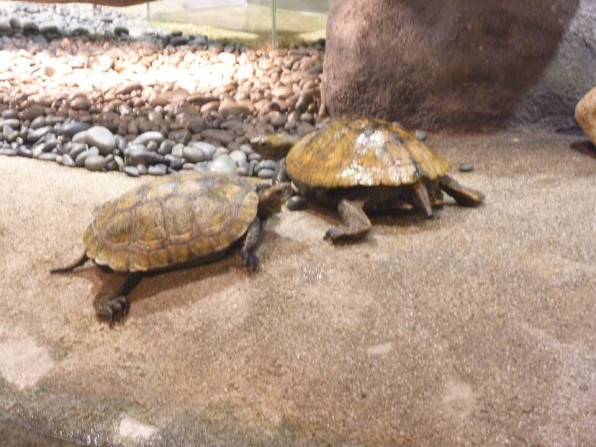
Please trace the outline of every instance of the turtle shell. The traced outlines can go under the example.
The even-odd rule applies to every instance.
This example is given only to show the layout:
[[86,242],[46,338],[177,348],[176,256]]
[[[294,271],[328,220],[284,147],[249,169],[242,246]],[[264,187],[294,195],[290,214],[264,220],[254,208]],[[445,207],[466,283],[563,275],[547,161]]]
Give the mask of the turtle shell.
[[195,172],[165,176],[135,188],[101,207],[84,234],[83,239],[87,256],[100,265],[106,265],[115,271],[148,271],[183,264],[224,251],[245,234],[250,224],[257,215],[258,197],[254,185],[240,178],[205,172]]
[[432,151],[411,133],[397,125],[377,119],[356,119],[354,120],[337,120],[327,127],[306,135],[293,146],[286,158],[287,171],[292,181],[313,187],[332,188],[343,188],[359,186],[397,186],[414,184],[423,178],[432,180],[445,175],[452,166],[448,161]]

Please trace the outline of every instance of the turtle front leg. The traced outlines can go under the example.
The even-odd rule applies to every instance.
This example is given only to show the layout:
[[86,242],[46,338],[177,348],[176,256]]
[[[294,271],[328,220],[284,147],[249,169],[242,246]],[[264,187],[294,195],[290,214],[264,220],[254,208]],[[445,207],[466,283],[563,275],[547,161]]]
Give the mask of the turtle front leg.
[[260,217],[256,217],[250,225],[245,236],[241,250],[241,253],[244,263],[252,274],[257,271],[259,267],[259,260],[254,252],[259,241],[262,227]]
[[372,226],[370,221],[363,209],[364,201],[352,201],[347,199],[343,199],[339,202],[338,211],[343,225],[329,228],[325,235],[325,239],[330,239],[333,243],[337,243],[341,241],[361,239],[368,233]]
[[484,196],[482,193],[475,190],[464,187],[451,177],[447,175],[439,179],[439,184],[442,190],[455,199],[458,205],[469,207],[479,206],[484,200]]
[[130,309],[130,304],[127,296],[138,284],[142,278],[142,274],[137,272],[124,275],[115,274],[111,274],[109,279],[105,281],[94,299],[93,304],[96,314],[100,319],[107,320],[111,328],[115,322],[122,320],[128,313]]
[[412,185],[414,202],[415,206],[421,211],[422,211],[427,219],[433,218],[433,212],[431,204],[431,200],[427,189],[423,181],[419,181]]

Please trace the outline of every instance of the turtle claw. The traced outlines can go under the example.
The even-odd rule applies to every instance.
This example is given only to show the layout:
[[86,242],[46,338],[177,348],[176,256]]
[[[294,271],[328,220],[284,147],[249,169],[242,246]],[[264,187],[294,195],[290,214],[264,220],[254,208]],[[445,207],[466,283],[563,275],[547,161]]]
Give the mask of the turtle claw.
[[96,308],[96,313],[98,317],[108,322],[110,328],[112,328],[116,322],[120,321],[130,312],[130,303],[126,296],[117,296],[105,300],[99,305]]
[[343,233],[344,232],[340,229],[342,228],[334,227],[330,227],[326,232],[324,236],[325,241],[326,240],[330,240],[334,244],[338,243]]
[[259,268],[260,262],[257,256],[251,251],[242,251],[242,255],[244,264],[248,269],[250,273],[255,273]]

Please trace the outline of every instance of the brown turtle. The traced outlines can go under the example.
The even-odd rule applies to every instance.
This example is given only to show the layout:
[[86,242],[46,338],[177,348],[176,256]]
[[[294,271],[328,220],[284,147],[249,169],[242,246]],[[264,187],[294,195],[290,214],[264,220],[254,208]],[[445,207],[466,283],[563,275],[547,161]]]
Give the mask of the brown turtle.
[[[276,178],[277,182],[288,177],[293,182],[301,196],[337,209],[343,225],[329,228],[325,237],[335,242],[363,237],[372,227],[366,212],[417,208],[429,219],[433,216],[433,206],[441,206],[443,202],[443,191],[452,196],[460,206],[476,206],[482,203],[484,197],[481,193],[464,187],[447,175],[451,164],[420,141],[410,132],[394,124],[379,119],[359,119],[334,121],[326,128],[312,132],[299,139],[286,135],[259,136],[251,140],[256,151],[272,158],[286,157],[280,161]],[[290,202],[294,207],[298,209],[298,202]]]
[[197,172],[164,176],[133,189],[114,200],[103,205],[98,211],[83,236],[84,251],[81,257],[71,265],[51,270],[51,273],[66,272],[84,264],[88,260],[109,271],[125,273],[123,281],[115,275],[103,285],[94,300],[93,305],[98,316],[109,321],[110,325],[127,314],[130,306],[127,296],[142,278],[143,274],[206,263],[220,258],[229,253],[232,248],[240,248],[244,263],[251,272],[257,270],[259,261],[254,252],[260,236],[262,220],[279,211],[282,203],[289,197],[291,190],[289,183],[281,183],[270,187],[258,188],[246,179],[207,172]]

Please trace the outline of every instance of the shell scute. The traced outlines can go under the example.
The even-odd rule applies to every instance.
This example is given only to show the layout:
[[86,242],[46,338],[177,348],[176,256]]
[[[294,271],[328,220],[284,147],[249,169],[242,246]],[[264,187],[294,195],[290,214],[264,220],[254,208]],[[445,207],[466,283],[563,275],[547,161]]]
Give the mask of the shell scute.
[[164,208],[166,211],[164,215],[166,232],[168,233],[170,243],[175,244],[184,243],[189,241],[195,229],[194,222],[194,218],[190,201],[187,197],[178,195],[167,198],[164,204]]
[[206,236],[219,233],[230,216],[230,205],[228,201],[223,201],[215,195],[211,194],[205,194],[194,198],[192,204],[197,225],[201,234]]
[[166,231],[163,208],[159,201],[149,201],[141,204],[135,208],[134,225],[132,239],[134,245],[140,249],[151,250],[161,248],[166,244],[168,236]]

